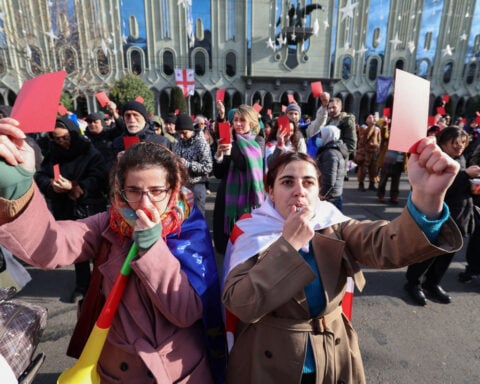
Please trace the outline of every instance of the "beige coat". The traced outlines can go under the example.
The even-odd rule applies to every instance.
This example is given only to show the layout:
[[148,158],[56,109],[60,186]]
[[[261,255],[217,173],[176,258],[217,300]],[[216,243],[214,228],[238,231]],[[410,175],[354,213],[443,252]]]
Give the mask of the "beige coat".
[[223,295],[224,304],[229,311],[239,318],[234,345],[230,355],[227,376],[227,384],[300,384],[308,337],[312,344],[316,361],[317,383],[365,383],[365,376],[356,334],[350,322],[341,311],[341,301],[344,295],[347,276],[354,276],[357,288],[362,289],[365,282],[357,262],[376,268],[394,268],[421,261],[446,252],[454,252],[462,247],[462,238],[458,229],[450,218],[444,225],[436,245],[430,243],[406,209],[399,217],[391,222],[381,221],[361,221],[351,220],[334,226],[315,234],[312,243],[326,298],[326,309],[317,319],[310,318],[304,287],[314,279],[314,273],[297,251],[282,236],[264,252],[235,267],[226,279]]

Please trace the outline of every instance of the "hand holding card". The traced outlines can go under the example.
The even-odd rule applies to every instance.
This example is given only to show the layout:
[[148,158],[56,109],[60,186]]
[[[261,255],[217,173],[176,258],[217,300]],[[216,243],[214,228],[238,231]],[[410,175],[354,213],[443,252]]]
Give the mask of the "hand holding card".
[[219,139],[221,144],[231,144],[232,139],[231,130],[230,124],[227,122],[220,122],[218,123],[218,127]]

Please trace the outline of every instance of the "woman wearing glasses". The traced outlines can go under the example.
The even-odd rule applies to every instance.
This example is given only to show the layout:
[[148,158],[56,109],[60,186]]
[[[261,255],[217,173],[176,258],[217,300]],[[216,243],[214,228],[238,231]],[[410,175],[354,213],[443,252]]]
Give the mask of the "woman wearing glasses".
[[[32,149],[27,145],[16,121],[12,119],[1,119],[0,125],[0,166],[0,244],[5,245],[20,258],[38,267],[51,269],[90,259],[106,258],[98,268],[102,278],[101,292],[107,297],[133,241],[140,251],[131,263],[132,271],[97,365],[97,370],[103,383],[154,383],[159,382],[220,383],[224,372],[225,342],[220,309],[218,277],[208,227],[203,217],[192,204],[191,193],[184,189],[185,171],[175,155],[165,148],[154,143],[143,143],[129,147],[119,160],[112,182],[113,200],[110,210],[78,221],[57,221],[50,215],[42,196],[32,179],[34,165]],[[37,229],[32,233],[23,229],[32,225]],[[107,248],[106,256],[99,250]]]

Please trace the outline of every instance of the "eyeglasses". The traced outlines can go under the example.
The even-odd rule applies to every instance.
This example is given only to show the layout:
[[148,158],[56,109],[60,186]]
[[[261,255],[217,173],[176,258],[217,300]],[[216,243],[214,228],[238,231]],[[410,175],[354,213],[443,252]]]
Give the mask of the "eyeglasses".
[[121,196],[128,202],[132,203],[136,203],[142,200],[145,193],[152,202],[161,202],[166,198],[170,188],[153,187],[145,191],[135,188],[126,188],[121,191]]

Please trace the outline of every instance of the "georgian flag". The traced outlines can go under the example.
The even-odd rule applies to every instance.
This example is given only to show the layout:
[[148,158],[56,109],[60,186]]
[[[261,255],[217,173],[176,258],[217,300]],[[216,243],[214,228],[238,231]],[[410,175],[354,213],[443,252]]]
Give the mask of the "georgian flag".
[[176,84],[183,89],[184,96],[186,97],[194,94],[195,87],[194,70],[192,69],[175,69],[175,76]]

